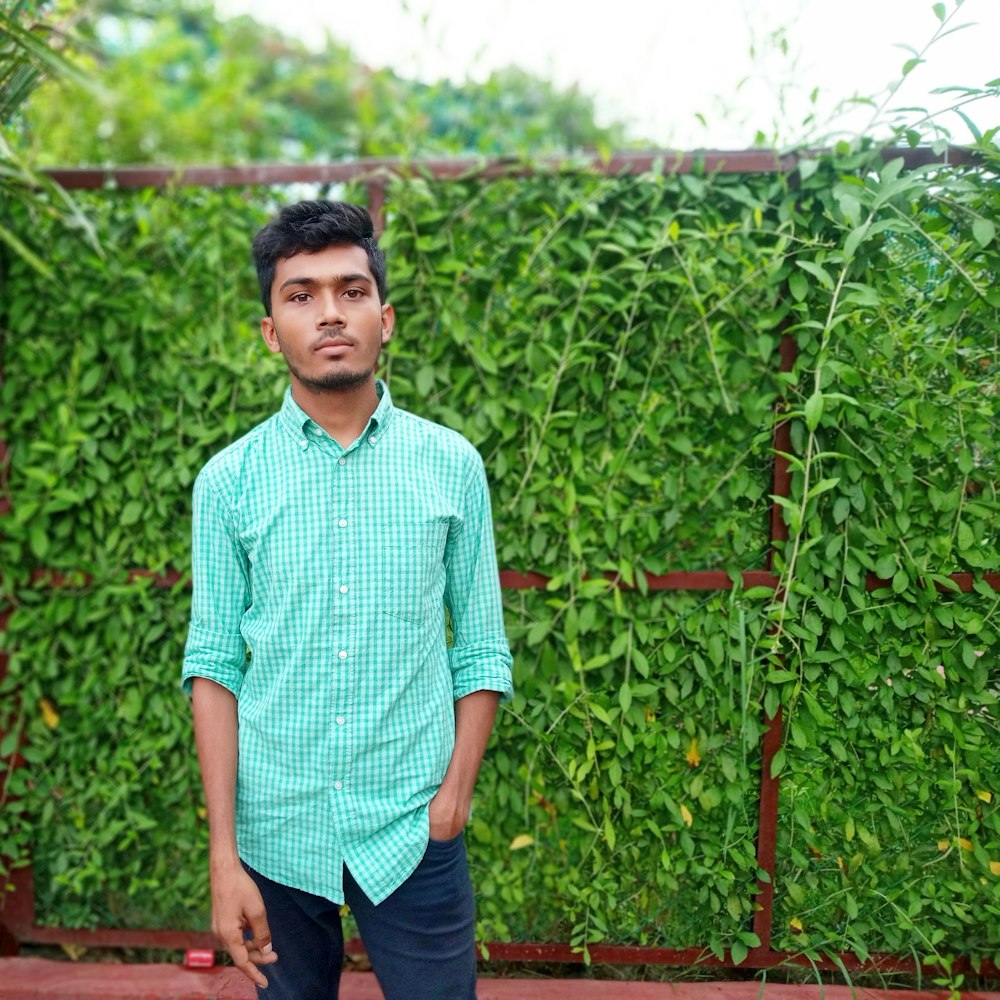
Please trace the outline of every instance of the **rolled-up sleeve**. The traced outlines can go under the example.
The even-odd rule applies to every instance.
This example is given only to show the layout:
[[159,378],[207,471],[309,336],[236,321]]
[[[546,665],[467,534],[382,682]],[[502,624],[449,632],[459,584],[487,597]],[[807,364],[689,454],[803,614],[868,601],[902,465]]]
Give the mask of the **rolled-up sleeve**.
[[240,543],[233,514],[215,487],[208,481],[203,471],[196,480],[193,495],[192,565],[193,589],[191,618],[185,651],[181,682],[184,691],[190,694],[194,677],[206,677],[225,687],[238,698],[247,666],[247,646],[240,630],[241,621],[250,603],[249,566],[246,554]]
[[445,602],[450,615],[452,639],[449,655],[455,701],[477,690],[498,691],[506,701],[512,696],[511,654],[505,633],[489,493],[483,465],[477,454],[476,464],[465,492],[462,520],[449,539],[446,567]]

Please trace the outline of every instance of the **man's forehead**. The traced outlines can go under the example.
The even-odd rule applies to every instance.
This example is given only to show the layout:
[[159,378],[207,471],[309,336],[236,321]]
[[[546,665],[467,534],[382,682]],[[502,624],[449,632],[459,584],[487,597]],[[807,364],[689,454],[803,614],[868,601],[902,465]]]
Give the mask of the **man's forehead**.
[[345,275],[357,276],[362,275],[370,280],[374,280],[366,251],[362,247],[352,244],[330,246],[315,252],[300,252],[278,260],[274,278],[279,281],[285,281],[294,275],[320,280],[329,280]]

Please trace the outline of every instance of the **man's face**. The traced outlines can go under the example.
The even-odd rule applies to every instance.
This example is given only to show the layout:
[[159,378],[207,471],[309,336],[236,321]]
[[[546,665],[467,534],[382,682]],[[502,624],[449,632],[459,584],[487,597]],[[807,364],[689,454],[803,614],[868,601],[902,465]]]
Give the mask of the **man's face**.
[[333,391],[358,386],[373,381],[381,348],[391,337],[394,320],[392,306],[381,304],[365,250],[357,245],[341,245],[310,254],[301,253],[279,261],[272,287],[271,316],[262,319],[262,335],[271,352],[283,354],[293,379],[310,391]]

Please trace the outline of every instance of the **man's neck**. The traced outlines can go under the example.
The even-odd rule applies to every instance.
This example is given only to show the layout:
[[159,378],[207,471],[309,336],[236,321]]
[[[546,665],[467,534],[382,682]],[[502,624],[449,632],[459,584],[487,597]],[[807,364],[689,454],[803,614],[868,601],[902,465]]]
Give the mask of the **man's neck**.
[[308,388],[293,377],[291,381],[292,397],[298,406],[344,448],[349,447],[366,428],[379,403],[379,399],[374,378],[359,385],[336,390],[320,391]]

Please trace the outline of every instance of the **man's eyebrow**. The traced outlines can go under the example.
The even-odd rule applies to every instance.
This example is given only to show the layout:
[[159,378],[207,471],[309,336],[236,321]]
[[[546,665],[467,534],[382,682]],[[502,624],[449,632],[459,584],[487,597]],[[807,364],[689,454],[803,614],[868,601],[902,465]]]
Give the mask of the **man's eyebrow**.
[[317,287],[323,285],[335,286],[359,282],[363,282],[372,285],[372,278],[360,272],[351,274],[339,275],[323,280],[312,277],[292,277],[285,280],[279,288],[279,292],[292,285],[301,285],[307,287]]

